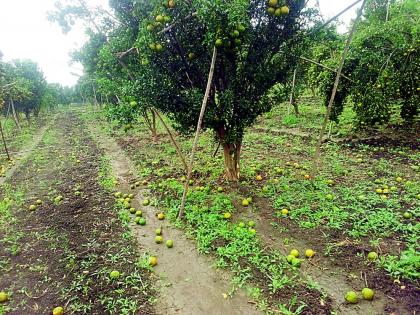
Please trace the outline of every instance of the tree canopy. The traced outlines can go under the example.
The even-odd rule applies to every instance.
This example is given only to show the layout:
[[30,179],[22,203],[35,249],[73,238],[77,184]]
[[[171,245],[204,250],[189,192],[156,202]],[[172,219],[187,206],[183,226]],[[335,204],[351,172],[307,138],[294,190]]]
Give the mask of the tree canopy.
[[34,62],[30,60],[14,60],[10,62],[5,62],[0,59],[0,101],[1,107],[4,112],[8,112],[9,105],[12,104],[16,111],[24,113],[27,118],[32,114],[37,116],[42,108],[49,109],[59,104],[67,104],[72,101],[73,89],[69,88],[65,88],[58,84],[48,84],[45,79],[43,74],[38,65]]
[[[389,121],[395,104],[400,104],[399,109],[401,117],[408,122],[414,119],[418,113],[419,96],[420,50],[418,44],[420,40],[420,8],[417,1],[413,0],[398,1],[388,7],[386,1],[371,1],[354,38],[349,55],[343,70],[353,81],[342,80],[339,87],[332,114],[332,120],[338,120],[346,100],[351,99],[359,126],[370,126],[384,123]],[[327,99],[331,93],[334,81],[334,74],[329,71],[321,71],[323,96]],[[324,61],[333,68],[338,64],[338,57],[334,55]]]
[[[307,31],[313,26],[315,18],[314,10],[305,8],[305,1],[301,0],[283,2],[274,0],[268,2],[235,0],[231,1],[153,1],[110,1],[113,16],[119,20],[110,27],[108,23],[105,32],[97,33],[93,24],[87,29],[91,39],[75,56],[85,67],[87,73],[102,92],[116,95],[115,105],[123,112],[143,112],[152,106],[158,108],[169,116],[178,130],[187,133],[192,132],[196,125],[201,103],[206,85],[213,47],[218,48],[214,79],[210,93],[208,110],[204,119],[204,128],[214,130],[216,139],[224,146],[227,176],[232,179],[239,178],[239,159],[242,139],[246,128],[252,125],[261,114],[270,110],[273,104],[267,96],[268,91],[277,83],[287,81],[307,43]],[[139,105],[127,110],[127,105],[134,101]],[[63,16],[65,9],[51,16]],[[81,18],[86,20],[86,15],[80,14]]]
[[[210,1],[205,0],[183,1],[166,0],[138,1],[109,1],[112,12],[97,9],[89,11],[85,3],[68,1],[68,6],[59,6],[50,16],[61,24],[65,32],[76,17],[84,21],[90,39],[82,49],[74,54],[74,59],[82,63],[86,73],[82,79],[94,94],[99,93],[108,99],[107,111],[110,117],[119,119],[126,127],[140,114],[148,121],[147,112],[152,106],[165,113],[180,132],[191,133],[196,126],[206,85],[213,47],[217,48],[217,58],[203,128],[212,130],[223,147],[227,177],[236,181],[239,177],[239,163],[242,141],[246,128],[252,125],[260,115],[270,110],[275,103],[268,93],[277,84],[286,85],[290,80],[301,56],[310,52],[311,58],[323,62],[331,70],[307,65],[305,71],[309,86],[319,84],[326,100],[331,94],[337,66],[346,35],[339,35],[333,27],[326,30],[320,27],[321,20],[315,8],[307,8],[304,0],[252,0]],[[351,98],[360,124],[370,125],[390,119],[390,102],[400,101],[402,105],[401,116],[408,120],[417,114],[418,94],[418,7],[413,0],[396,1],[372,0],[368,3],[343,72],[352,79],[341,81],[332,113],[332,119],[337,120],[347,99]]]

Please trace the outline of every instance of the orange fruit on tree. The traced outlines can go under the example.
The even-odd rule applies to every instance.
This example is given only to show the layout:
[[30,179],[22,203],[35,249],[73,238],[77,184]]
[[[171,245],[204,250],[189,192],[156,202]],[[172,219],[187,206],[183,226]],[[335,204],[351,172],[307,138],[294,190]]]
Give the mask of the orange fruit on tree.
[[271,7],[270,6],[267,10],[268,14],[273,15],[275,14],[275,8]]
[[282,15],[286,15],[289,14],[289,10],[290,11],[288,6],[283,6],[280,8],[281,12]]

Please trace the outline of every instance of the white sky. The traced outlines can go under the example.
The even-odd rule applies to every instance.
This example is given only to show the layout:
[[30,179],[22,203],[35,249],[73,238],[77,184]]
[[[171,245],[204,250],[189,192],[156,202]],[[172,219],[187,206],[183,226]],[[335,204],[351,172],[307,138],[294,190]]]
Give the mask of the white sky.
[[[82,46],[85,40],[84,32],[81,27],[75,29],[68,34],[63,34],[57,24],[50,23],[46,18],[47,12],[53,9],[56,0],[0,0],[0,50],[4,55],[4,60],[19,59],[31,59],[39,64],[46,77],[49,82],[56,82],[70,86],[75,84],[77,80],[77,76],[71,74],[71,72],[81,74],[82,70],[80,65],[76,65],[70,66],[70,52]],[[319,0],[322,14],[328,19],[355,1],[356,0]],[[361,5],[355,7],[343,16],[342,20],[346,22],[355,17],[355,9]],[[107,0],[87,0],[92,5],[107,5]]]

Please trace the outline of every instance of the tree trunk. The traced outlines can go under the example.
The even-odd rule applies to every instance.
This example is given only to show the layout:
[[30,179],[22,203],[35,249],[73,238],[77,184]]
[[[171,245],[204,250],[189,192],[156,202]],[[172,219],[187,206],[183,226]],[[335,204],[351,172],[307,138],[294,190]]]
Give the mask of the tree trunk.
[[26,111],[25,112],[25,116],[27,120],[28,124],[29,126],[31,122],[30,119],[30,112]]
[[226,127],[222,127],[217,131],[217,135],[219,140],[223,147],[224,158],[225,170],[225,176],[227,180],[234,181],[238,181],[240,177],[240,157],[242,145],[242,138],[236,142],[226,141]]
[[234,181],[238,181],[240,177],[240,156],[242,144],[243,143],[239,142],[235,143],[222,143],[224,155],[225,175],[228,180]]
[[386,18],[386,22],[388,22],[389,18],[389,13],[391,2],[391,0],[388,0],[387,5]]
[[96,93],[96,89],[94,85],[95,84],[92,84],[93,96],[93,100],[94,106],[98,106],[98,102]]
[[18,117],[17,116],[16,111],[15,109],[13,100],[11,99],[10,101],[12,109],[12,112],[15,123],[19,130],[20,132],[21,130],[21,128]]
[[299,116],[300,114],[298,105],[296,99],[293,99],[292,106],[293,104],[294,111],[296,116]]
[[[7,112],[5,118],[5,124],[9,116],[11,106],[10,101],[8,107]],[[3,104],[1,102],[0,105],[1,106],[4,104],[4,101]]]

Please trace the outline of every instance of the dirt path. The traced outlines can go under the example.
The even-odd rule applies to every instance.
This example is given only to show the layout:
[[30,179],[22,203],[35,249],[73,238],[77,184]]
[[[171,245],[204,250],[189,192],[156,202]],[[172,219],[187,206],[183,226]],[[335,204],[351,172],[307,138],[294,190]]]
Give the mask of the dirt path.
[[[158,257],[159,264],[155,269],[160,277],[159,285],[160,295],[157,305],[158,313],[170,315],[175,314],[190,315],[224,315],[261,314],[254,307],[242,290],[237,291],[232,297],[225,298],[224,294],[229,294],[231,276],[213,267],[214,261],[198,253],[193,242],[185,237],[181,231],[173,227],[166,221],[159,221],[155,215],[159,210],[152,206],[142,207],[147,224],[144,228],[133,227],[139,242],[153,254]],[[92,134],[111,159],[113,168],[121,184],[119,189],[124,192],[129,192],[129,183],[134,181],[135,168],[133,163],[113,139],[105,136],[94,126],[90,126]],[[156,228],[162,228],[165,239],[172,239],[175,247],[170,251],[163,245],[157,245],[154,241]],[[144,186],[136,192],[137,205],[150,194]]]
[[[137,262],[144,250],[136,244],[127,227],[123,224],[115,207],[115,199],[100,181],[109,181],[106,174],[107,166],[103,161],[103,153],[89,135],[82,121],[70,113],[61,113],[51,123],[50,128],[41,131],[31,145],[33,149],[0,188],[0,291],[8,292],[9,300],[5,303],[0,303],[0,314],[20,315],[25,314],[31,315],[50,314],[54,308],[60,306],[65,309],[65,314],[155,314],[149,302],[153,297],[153,290],[150,285],[151,272]],[[120,273],[118,279],[111,279],[110,274],[114,269]],[[31,205],[36,204],[36,208],[29,211]]]
[[57,116],[58,115],[56,115],[51,118],[51,122],[42,128],[34,135],[33,140],[32,142],[22,148],[19,153],[15,154],[19,156],[19,158],[11,168],[7,170],[6,175],[5,177],[1,177],[0,180],[0,186],[4,184],[4,182],[10,179],[16,171],[18,169],[24,164],[27,158],[31,155],[33,151],[38,145],[41,141],[45,133],[51,126],[54,122]]

